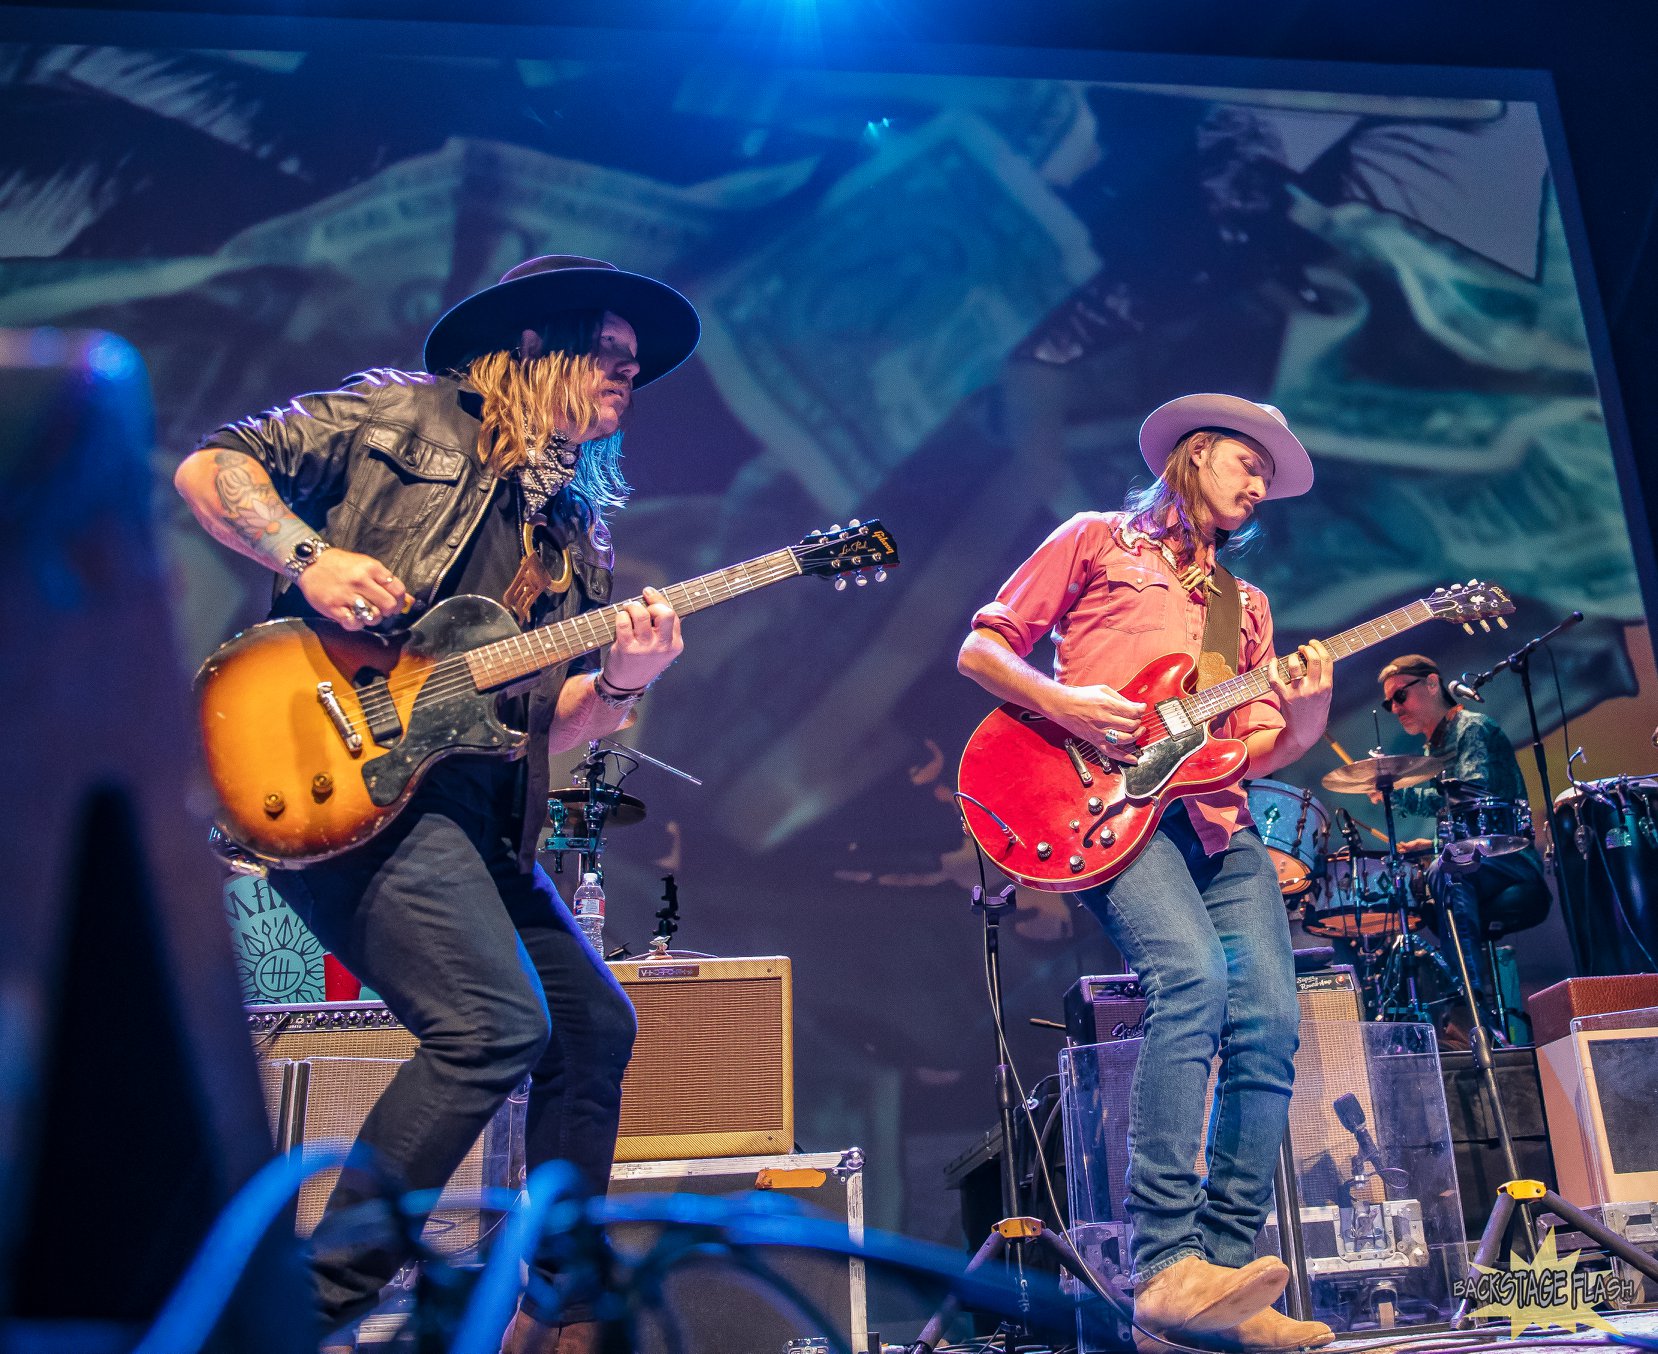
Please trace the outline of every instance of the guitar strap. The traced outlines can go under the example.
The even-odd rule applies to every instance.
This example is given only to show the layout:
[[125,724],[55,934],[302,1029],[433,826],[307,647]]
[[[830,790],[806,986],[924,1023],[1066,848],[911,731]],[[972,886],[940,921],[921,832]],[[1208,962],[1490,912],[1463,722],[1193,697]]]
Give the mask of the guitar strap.
[[1214,569],[1198,666],[1197,690],[1204,690],[1236,675],[1239,661],[1240,593],[1237,579],[1225,568],[1217,564]]

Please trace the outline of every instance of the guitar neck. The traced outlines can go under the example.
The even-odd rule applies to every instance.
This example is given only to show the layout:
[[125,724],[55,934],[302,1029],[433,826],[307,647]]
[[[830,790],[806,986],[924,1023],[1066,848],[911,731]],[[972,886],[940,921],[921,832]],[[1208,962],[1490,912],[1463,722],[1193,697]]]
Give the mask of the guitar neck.
[[[616,636],[616,618],[627,603],[616,603],[470,650],[463,656],[477,686],[482,689],[503,685],[557,665],[610,643]],[[662,589],[677,614],[683,617],[803,572],[793,550],[787,548]]]
[[[1206,723],[1243,704],[1266,695],[1270,691],[1269,666],[1276,666],[1283,676],[1290,658],[1284,657],[1181,699],[1185,712],[1195,725]],[[1419,600],[1323,641],[1336,659],[1345,658],[1432,619],[1434,614],[1426,602]]]

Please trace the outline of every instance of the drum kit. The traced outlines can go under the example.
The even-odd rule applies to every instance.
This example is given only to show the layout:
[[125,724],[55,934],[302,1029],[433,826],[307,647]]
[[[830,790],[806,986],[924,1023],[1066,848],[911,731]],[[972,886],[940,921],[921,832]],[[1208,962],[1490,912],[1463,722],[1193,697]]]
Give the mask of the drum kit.
[[[1444,777],[1441,757],[1372,755],[1331,770],[1320,779],[1322,788],[1339,795],[1379,795],[1386,815],[1386,832],[1362,823],[1343,808],[1331,814],[1311,790],[1266,778],[1248,782],[1249,811],[1274,863],[1287,906],[1300,911],[1304,931],[1349,944],[1372,1012],[1378,1019],[1426,1021],[1432,1019],[1417,982],[1425,968],[1437,972],[1447,995],[1459,995],[1464,985],[1441,953],[1415,934],[1429,919],[1428,871],[1438,861],[1454,873],[1477,868],[1482,859],[1528,849],[1533,841],[1529,806],[1485,796]],[[1394,826],[1392,792],[1438,779],[1445,801],[1433,844],[1400,843]]]

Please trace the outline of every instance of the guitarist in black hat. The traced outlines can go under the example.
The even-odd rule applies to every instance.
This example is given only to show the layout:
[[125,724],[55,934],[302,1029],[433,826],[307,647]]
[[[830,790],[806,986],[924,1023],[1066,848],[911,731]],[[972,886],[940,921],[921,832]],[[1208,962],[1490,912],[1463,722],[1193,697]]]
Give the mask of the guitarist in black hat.
[[[563,619],[610,600],[613,555],[605,518],[629,493],[619,465],[620,426],[635,391],[679,366],[696,346],[700,325],[690,302],[667,285],[590,258],[551,256],[530,260],[444,314],[425,341],[425,372],[380,369],[214,431],[178,468],[174,484],[212,537],[278,574],[276,615],[313,614],[355,631],[415,617],[449,595],[480,594],[501,600],[525,627]],[[546,672],[512,697],[531,752],[519,762],[458,754],[436,766],[399,819],[361,848],[284,875],[283,893],[319,939],[380,996],[420,1043],[368,1116],[313,1242],[316,1291],[323,1324],[333,1331],[374,1307],[381,1287],[408,1257],[394,1225],[366,1244],[361,1223],[387,1193],[441,1188],[512,1089],[528,1075],[527,1164],[567,1158],[596,1194],[606,1190],[617,1132],[621,1083],[636,1031],[633,1009],[533,857],[553,754],[621,728],[646,688],[682,651],[678,616],[658,590],[617,617],[615,641],[594,671],[577,663]],[[599,1328],[581,1297],[549,1321],[551,1271],[538,1271],[503,1346],[511,1354],[579,1354],[597,1349]]]

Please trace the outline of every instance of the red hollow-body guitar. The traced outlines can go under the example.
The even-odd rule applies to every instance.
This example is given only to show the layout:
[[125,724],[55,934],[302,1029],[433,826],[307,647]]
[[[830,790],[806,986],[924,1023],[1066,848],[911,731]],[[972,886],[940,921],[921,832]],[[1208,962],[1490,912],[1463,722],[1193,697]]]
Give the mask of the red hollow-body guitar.
[[[1136,859],[1172,800],[1233,785],[1246,774],[1248,753],[1242,740],[1214,737],[1210,727],[1230,710],[1267,694],[1271,688],[1264,666],[1196,692],[1195,660],[1184,654],[1169,654],[1145,666],[1120,692],[1149,706],[1137,764],[1121,765],[1040,714],[1010,703],[1002,705],[983,720],[969,740],[960,763],[957,797],[969,832],[992,863],[1016,882],[1041,891],[1071,892],[1110,882]],[[1324,642],[1338,660],[1434,618],[1490,629],[1488,621],[1513,612],[1514,606],[1502,588],[1474,581],[1436,592]],[[1299,665],[1294,656],[1274,661],[1295,670]]]

